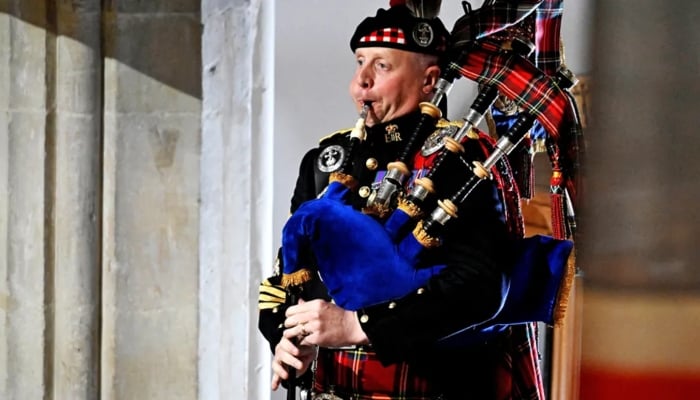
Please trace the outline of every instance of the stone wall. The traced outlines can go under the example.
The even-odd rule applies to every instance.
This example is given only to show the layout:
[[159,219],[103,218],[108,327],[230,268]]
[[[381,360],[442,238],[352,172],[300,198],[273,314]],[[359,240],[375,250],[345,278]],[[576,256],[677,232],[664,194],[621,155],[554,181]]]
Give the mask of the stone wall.
[[271,260],[269,227],[252,221],[266,221],[269,203],[253,199],[270,198],[271,183],[259,181],[270,164],[264,153],[269,147],[264,70],[265,29],[258,30],[262,1],[85,1],[33,2],[0,0],[0,194],[0,230],[0,399],[175,399],[262,398],[257,380],[268,382],[269,355],[247,350],[264,348],[256,332],[254,307],[258,276]]

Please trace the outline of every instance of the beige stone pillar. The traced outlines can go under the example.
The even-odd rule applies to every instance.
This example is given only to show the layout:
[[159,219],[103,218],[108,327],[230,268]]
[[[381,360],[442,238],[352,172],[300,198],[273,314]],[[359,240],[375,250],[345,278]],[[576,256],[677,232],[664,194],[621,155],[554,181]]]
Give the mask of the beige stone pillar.
[[56,2],[51,10],[49,26],[47,83],[50,95],[47,131],[47,167],[51,191],[46,200],[47,207],[53,207],[46,228],[52,232],[47,245],[50,249],[50,268],[54,295],[52,364],[48,366],[53,388],[52,395],[54,399],[97,399],[99,395],[100,236],[101,146],[101,81],[102,77],[100,41],[101,35],[101,2],[97,0],[79,2]]
[[[44,223],[46,209],[44,205],[46,190],[44,167],[45,155],[46,91],[43,85],[37,86],[35,82],[44,82],[46,61],[45,43],[46,37],[43,27],[34,23],[44,21],[45,11],[42,7],[31,7],[24,2],[2,5],[6,12],[0,15],[0,145],[4,157],[0,158],[0,185],[3,189],[0,202],[0,220],[4,228],[0,234],[0,298],[0,398],[28,400],[44,398],[47,388],[44,366],[51,327],[47,322],[47,293],[50,289],[45,280],[46,251],[44,241],[46,233]],[[23,21],[12,16],[19,14],[24,15]]]
[[234,0],[226,1],[204,0],[202,4],[202,22],[204,26],[202,54],[204,74],[203,87],[200,249],[199,399],[270,399],[270,349],[257,330],[257,289],[261,276],[271,271],[274,252],[272,248],[272,156],[272,80],[273,72],[272,47],[274,6],[273,2]]
[[101,384],[101,399],[129,399],[172,400],[197,398],[198,257],[201,87],[201,31],[198,1],[133,1],[107,1],[103,10],[105,23],[103,227],[103,306]]

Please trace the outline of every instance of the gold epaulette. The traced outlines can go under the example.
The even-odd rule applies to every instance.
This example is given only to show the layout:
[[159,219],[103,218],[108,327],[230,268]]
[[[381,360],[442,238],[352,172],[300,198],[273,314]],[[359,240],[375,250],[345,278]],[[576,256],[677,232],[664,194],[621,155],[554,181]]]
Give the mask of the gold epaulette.
[[452,126],[456,126],[460,128],[464,125],[464,121],[461,119],[455,121],[451,121],[443,118],[441,118],[437,121],[436,126],[436,128],[444,128]]
[[[461,119],[455,120],[453,121],[442,118],[437,121],[436,126],[436,130],[452,127],[456,127],[458,129],[463,128],[465,120]],[[466,136],[471,139],[478,139],[479,135],[479,131],[476,127],[472,127]]]
[[346,134],[352,131],[352,128],[345,128],[347,129],[342,129],[334,132],[326,136],[322,137],[319,141],[319,143],[323,143],[325,141],[334,137],[338,135]]

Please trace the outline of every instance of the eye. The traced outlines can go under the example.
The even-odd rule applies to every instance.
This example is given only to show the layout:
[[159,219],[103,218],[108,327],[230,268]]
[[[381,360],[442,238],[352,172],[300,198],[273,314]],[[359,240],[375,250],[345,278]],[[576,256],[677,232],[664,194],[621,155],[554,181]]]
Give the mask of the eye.
[[377,61],[375,64],[375,65],[377,69],[385,71],[389,69],[389,64],[381,61]]
[[356,62],[358,66],[362,66],[364,63],[364,59],[362,58],[358,58],[357,57]]

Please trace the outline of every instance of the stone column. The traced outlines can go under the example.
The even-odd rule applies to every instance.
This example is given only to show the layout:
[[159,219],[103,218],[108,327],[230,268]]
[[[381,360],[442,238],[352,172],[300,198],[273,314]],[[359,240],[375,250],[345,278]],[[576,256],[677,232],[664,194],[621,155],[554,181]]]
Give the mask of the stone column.
[[202,2],[204,90],[202,130],[200,250],[199,399],[269,399],[270,365],[270,349],[257,331],[257,287],[263,274],[271,272],[274,253],[272,246],[272,152],[272,50],[274,6],[273,2],[234,0],[224,1],[206,0]]
[[54,399],[95,399],[99,397],[100,263],[101,181],[101,78],[101,2],[96,0],[77,2],[55,2],[50,10],[48,51],[50,61],[47,82],[50,97],[47,130],[47,168],[50,172],[51,193],[47,198],[47,207],[53,207],[46,227],[52,234],[48,242],[51,271],[54,301],[53,324],[53,361],[50,365]]
[[51,326],[47,321],[51,313],[49,306],[51,288],[46,279],[45,219],[46,215],[45,198],[48,194],[45,175],[46,111],[47,94],[44,86],[46,62],[46,33],[44,29],[46,10],[40,5],[32,6],[24,2],[3,2],[0,6],[0,105],[0,209],[0,398],[23,400],[43,399],[48,391],[45,366],[50,355]]
[[160,0],[154,1],[126,0],[105,2],[104,93],[103,250],[102,254],[103,306],[101,384],[101,399],[129,399],[172,400],[197,398],[197,348],[199,257],[199,191],[201,136],[201,47],[200,2],[193,0]]

